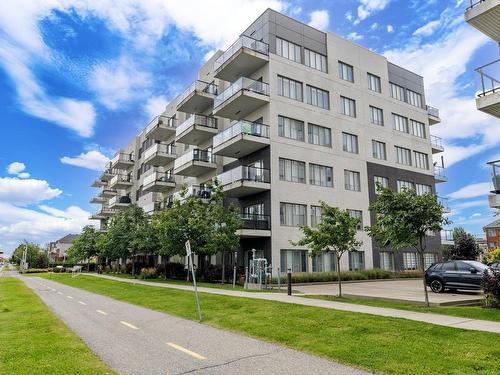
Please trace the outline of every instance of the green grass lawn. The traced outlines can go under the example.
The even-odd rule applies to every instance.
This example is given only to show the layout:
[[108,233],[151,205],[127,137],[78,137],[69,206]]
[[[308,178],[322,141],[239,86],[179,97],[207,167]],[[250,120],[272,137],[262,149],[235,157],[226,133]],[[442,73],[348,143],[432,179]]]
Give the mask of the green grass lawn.
[[[497,374],[500,367],[500,334],[469,331],[398,319],[268,301],[231,297],[200,293],[204,323],[280,344],[302,351],[326,357],[330,359],[380,373],[396,374]],[[130,284],[82,275],[74,279],[66,275],[51,275],[52,280],[124,301],[189,319],[196,320],[196,311],[193,292]]]
[[484,308],[480,306],[432,306],[428,308],[421,304],[406,302],[377,299],[371,299],[359,297],[344,297],[340,298],[336,296],[326,295],[307,295],[303,297],[309,298],[357,304],[370,306],[390,308],[427,313],[433,313],[461,317],[471,319],[489,320],[491,321],[500,322],[500,309]]
[[0,374],[9,375],[27,374],[31,375],[62,374],[115,374],[103,362],[88,349],[86,345],[55,316],[37,296],[18,279],[11,277],[0,277]]

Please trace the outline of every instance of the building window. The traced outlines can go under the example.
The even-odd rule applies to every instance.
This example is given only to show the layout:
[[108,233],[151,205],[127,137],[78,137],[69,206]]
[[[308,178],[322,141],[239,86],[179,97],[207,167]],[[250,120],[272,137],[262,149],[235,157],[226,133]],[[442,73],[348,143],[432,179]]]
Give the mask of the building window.
[[432,264],[437,262],[437,254],[435,253],[425,253],[423,254],[424,260],[424,267],[425,269],[429,268]]
[[326,109],[329,109],[329,92],[306,84],[306,102],[311,105]]
[[495,249],[497,248],[496,243],[497,242],[489,242],[488,244],[488,248],[491,249]]
[[319,253],[312,256],[312,272],[329,272],[336,271],[336,258],[335,253],[331,252],[327,252],[325,253]]
[[411,90],[407,89],[407,102],[412,105],[417,107],[422,108],[422,98],[421,94],[418,93]]
[[339,78],[350,82],[354,82],[353,68],[354,67],[350,65],[340,61],[338,62],[339,70]]
[[411,150],[401,147],[395,146],[396,150],[396,157],[397,155],[396,162],[399,164],[410,166],[412,165],[411,154]]
[[313,185],[328,187],[333,187],[333,171],[332,167],[325,166],[309,163],[309,170],[310,184]]
[[429,165],[428,156],[427,154],[415,151],[414,152],[414,163],[415,167],[428,170],[429,169]]
[[301,47],[298,45],[288,41],[276,37],[276,51],[277,55],[281,56],[288,59],[296,62],[301,63]]
[[353,251],[349,252],[349,270],[352,271],[363,270],[365,267],[365,262],[364,251]]
[[323,72],[327,72],[327,61],[326,56],[310,50],[306,48],[304,48],[304,55],[305,59],[304,64],[307,66]]
[[292,182],[305,183],[305,162],[281,158],[279,160],[279,176],[280,180]]
[[487,236],[492,237],[496,236],[496,229],[489,229],[491,228],[487,229]]
[[415,186],[416,193],[419,195],[427,194],[431,194],[432,193],[432,189],[430,185],[422,184],[418,184],[418,182]]
[[340,96],[341,102],[341,113],[348,116],[352,117],[356,117],[356,105],[355,100],[346,97]]
[[414,120],[410,120],[412,134],[418,137],[426,139],[426,135],[425,124]]
[[261,204],[256,204],[243,207],[243,212],[242,210],[243,215],[250,219],[258,218],[262,220],[263,219],[264,211],[264,203],[259,203]]
[[345,190],[354,191],[361,191],[360,186],[360,173],[355,171],[345,170],[344,169]]
[[386,144],[383,142],[372,140],[372,145],[373,157],[377,159],[383,160],[387,160],[386,151]]
[[383,114],[383,110],[379,108],[373,106],[369,106],[370,114],[370,122],[373,124],[379,125],[383,126],[384,124]]
[[279,136],[304,142],[305,139],[304,130],[304,122],[295,119],[289,118],[282,116],[278,116],[278,126]]
[[324,146],[331,147],[331,129],[326,127],[321,126],[308,123],[308,135],[309,143],[312,144]]
[[406,101],[405,98],[405,88],[396,84],[392,83],[390,83],[391,97],[398,100],[402,101]]
[[281,225],[286,226],[294,226],[307,225],[306,210],[306,205],[289,203],[280,203],[280,221]]
[[418,270],[419,268],[419,261],[416,253],[414,252],[404,252],[402,253],[403,257],[403,269],[406,270]]
[[358,137],[355,135],[343,132],[342,134],[343,142],[343,151],[357,154],[359,153],[358,148]]
[[282,76],[278,76],[278,95],[282,96],[299,101],[302,101],[302,83]]
[[360,210],[356,210],[348,209],[347,211],[352,218],[357,218],[359,219],[359,223],[357,224],[356,229],[360,231],[363,230],[363,222],[362,211]]
[[310,206],[311,210],[310,217],[311,222],[310,225],[312,227],[316,227],[321,221],[321,207],[319,206],[312,206],[314,205]]
[[392,113],[393,119],[393,128],[398,131],[409,133],[409,131],[408,118]]
[[287,250],[281,249],[281,271],[286,273],[289,268],[293,272],[307,272],[307,250]]
[[380,190],[381,191],[378,187],[378,183],[382,187],[380,188],[385,189],[389,187],[389,182],[388,178],[380,176],[374,176],[374,182],[375,190],[376,194],[380,194]]
[[386,251],[382,251],[379,253],[380,257],[380,268],[384,270],[393,271],[394,269],[394,254],[391,252]]
[[381,93],[381,82],[380,77],[377,76],[370,73],[368,73],[368,86],[369,90]]
[[401,192],[405,189],[415,189],[415,186],[413,182],[401,180],[398,180],[397,183],[397,192]]

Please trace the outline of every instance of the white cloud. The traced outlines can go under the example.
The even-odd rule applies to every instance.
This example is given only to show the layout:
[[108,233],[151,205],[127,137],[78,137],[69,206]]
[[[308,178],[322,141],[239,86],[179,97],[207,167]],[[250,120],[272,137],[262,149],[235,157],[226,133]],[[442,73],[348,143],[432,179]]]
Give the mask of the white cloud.
[[26,167],[24,163],[20,162],[14,162],[10,164],[9,164],[7,168],[7,172],[10,174],[18,175],[20,173],[24,171],[25,171]]
[[26,172],[22,172],[17,175],[17,176],[22,179],[26,179],[30,177],[30,173]]
[[146,104],[144,109],[149,118],[153,118],[163,113],[164,112],[166,107],[169,102],[165,95],[161,95],[159,96],[149,98]]
[[355,41],[362,40],[363,38],[364,37],[356,32],[352,32],[347,35],[348,40],[349,39]]
[[382,10],[389,4],[391,0],[361,0],[357,10],[358,17],[355,23],[358,23],[363,20],[369,17],[373,13]]
[[216,50],[212,50],[214,49],[211,50],[206,53],[205,54],[203,58],[204,63],[205,62],[207,61],[215,54]]
[[487,182],[481,183],[476,183],[465,186],[456,191],[452,193],[448,194],[448,197],[452,199],[464,199],[473,198],[481,196],[486,196],[492,188],[491,183]]
[[26,205],[40,202],[45,200],[49,200],[59,196],[63,192],[59,189],[49,187],[48,181],[33,179],[23,179],[7,177],[0,177],[0,202],[4,202],[15,205]]
[[482,214],[480,213],[475,213],[471,215],[470,218],[477,218],[482,216]]
[[373,31],[378,29],[379,25],[377,22],[375,22],[370,26],[370,30],[372,30]]
[[329,15],[328,11],[324,10],[316,10],[310,13],[310,20],[308,24],[310,26],[323,31],[326,31],[329,25]]
[[439,20],[433,20],[435,21],[431,21],[417,29],[413,34],[413,35],[418,36],[428,36],[433,34],[436,29],[440,26],[441,21]]
[[352,22],[353,20],[353,16],[352,12],[349,11],[345,13],[345,17],[348,21]]
[[97,171],[102,171],[107,163],[109,162],[109,158],[97,150],[92,150],[74,157],[63,156],[60,160],[62,163]]
[[394,32],[394,28],[393,26],[389,24],[388,26],[387,24],[387,31],[388,33],[392,33]]

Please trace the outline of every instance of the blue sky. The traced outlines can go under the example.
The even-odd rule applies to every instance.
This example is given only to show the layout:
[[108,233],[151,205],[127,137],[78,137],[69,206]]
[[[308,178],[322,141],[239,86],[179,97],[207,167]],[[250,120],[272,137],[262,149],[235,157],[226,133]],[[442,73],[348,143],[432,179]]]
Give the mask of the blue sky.
[[497,58],[498,50],[496,44],[463,22],[465,1],[367,0],[306,1],[262,0],[177,1],[169,0],[131,1],[39,0],[18,0],[14,3],[0,2],[0,121],[3,129],[0,144],[0,249],[9,251],[23,238],[43,243],[79,230],[95,207],[87,203],[96,191],[90,185],[108,158],[135,135],[171,99],[192,81],[200,64],[218,48],[224,49],[268,6],[325,31],[335,32],[377,52],[385,54],[390,60],[425,76],[427,102],[441,109],[442,123],[430,129],[446,143],[445,160],[449,182],[438,186],[440,195],[450,197],[453,222],[479,234],[483,225],[493,220],[486,198],[491,174],[485,166],[486,161],[500,157],[500,140],[499,121],[475,111],[473,98],[478,86],[474,68]]

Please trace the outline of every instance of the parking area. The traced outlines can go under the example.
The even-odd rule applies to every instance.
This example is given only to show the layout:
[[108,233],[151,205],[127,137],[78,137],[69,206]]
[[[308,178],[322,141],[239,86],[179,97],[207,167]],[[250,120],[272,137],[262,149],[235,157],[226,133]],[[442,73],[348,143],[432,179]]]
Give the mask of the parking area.
[[[394,280],[351,282],[342,283],[343,294],[346,295],[370,298],[392,299],[401,301],[424,302],[424,292],[421,280],[410,279],[408,280]],[[457,305],[478,302],[482,297],[481,292],[461,291],[455,293],[447,292],[438,294],[434,293],[428,289],[430,303],[437,305]],[[336,283],[334,284],[322,284],[294,285],[293,289],[299,293],[311,295],[338,295],[338,287]]]

